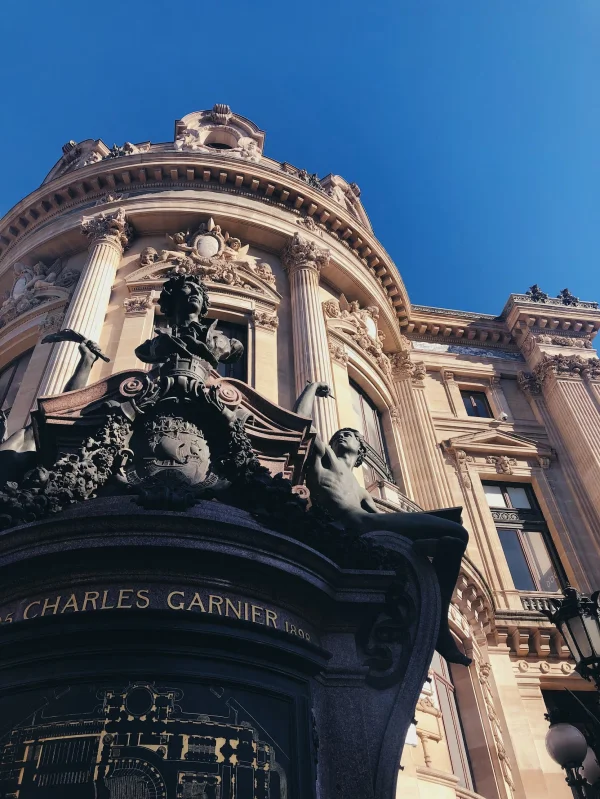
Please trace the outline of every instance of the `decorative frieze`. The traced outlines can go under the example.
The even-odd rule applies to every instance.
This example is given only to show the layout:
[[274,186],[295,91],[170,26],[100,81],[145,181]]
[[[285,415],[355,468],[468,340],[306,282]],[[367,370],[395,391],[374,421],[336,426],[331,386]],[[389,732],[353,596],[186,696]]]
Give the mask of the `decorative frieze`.
[[340,335],[348,337],[364,351],[386,375],[390,375],[392,369],[389,357],[383,352],[384,333],[378,329],[379,309],[376,305],[362,308],[357,301],[348,301],[343,293],[339,299],[332,298],[323,303],[323,311],[329,327],[336,330]]
[[56,332],[61,329],[65,315],[65,308],[63,307],[47,314],[46,317],[40,326],[40,339],[49,334]]
[[88,237],[93,242],[100,240],[106,240],[119,246],[123,252],[130,245],[133,234],[133,229],[127,220],[124,208],[120,207],[116,211],[109,213],[102,213],[96,216],[84,218],[82,222],[81,229],[82,233]]
[[126,142],[121,146],[114,144],[103,158],[103,160],[124,157],[147,152],[150,150],[150,142],[142,143],[144,144],[135,145],[130,142]]
[[513,796],[516,788],[512,771],[512,765],[505,746],[504,741],[501,721],[496,711],[493,694],[490,686],[491,664],[480,660],[476,664],[478,679],[482,690],[486,711],[491,727],[495,746],[504,780]]
[[469,472],[469,464],[474,462],[474,458],[466,453],[466,451],[461,449],[453,449],[450,453],[454,460],[456,470],[460,480],[466,489],[472,489],[472,484]]
[[124,192],[118,193],[112,193],[110,192],[105,194],[98,198],[94,204],[96,206],[104,205],[110,203],[114,202],[118,202],[125,199],[129,197],[129,194]]

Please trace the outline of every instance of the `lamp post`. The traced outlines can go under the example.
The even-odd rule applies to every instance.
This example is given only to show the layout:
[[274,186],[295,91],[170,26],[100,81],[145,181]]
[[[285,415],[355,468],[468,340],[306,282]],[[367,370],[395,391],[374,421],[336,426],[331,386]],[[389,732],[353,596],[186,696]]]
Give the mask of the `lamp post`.
[[[600,610],[598,600],[600,592],[594,593],[591,598],[580,594],[576,589],[568,585],[563,591],[564,599],[552,602],[552,609],[544,612],[551,622],[557,627],[566,643],[576,664],[576,671],[585,679],[594,683],[597,690],[600,690]],[[547,753],[566,771],[566,779],[576,799],[588,799],[598,795],[597,788],[600,778],[600,768],[594,751],[589,747],[583,734],[571,724],[562,723],[555,713],[551,712],[545,716],[551,722],[546,738]],[[598,719],[588,710],[596,726],[600,727]]]
[[599,592],[594,593],[591,598],[580,594],[572,586],[567,586],[563,592],[564,600],[553,601],[553,609],[544,612],[551,622],[558,628],[566,643],[576,664],[576,671],[588,681],[593,681],[597,689],[600,689],[600,619],[598,603]]
[[588,754],[588,746],[584,735],[573,725],[559,721],[559,716],[551,711],[545,716],[550,722],[550,727],[547,733],[545,742],[547,751],[550,756],[566,773],[566,782],[570,786],[575,799],[588,799],[585,789],[586,781],[580,770]]

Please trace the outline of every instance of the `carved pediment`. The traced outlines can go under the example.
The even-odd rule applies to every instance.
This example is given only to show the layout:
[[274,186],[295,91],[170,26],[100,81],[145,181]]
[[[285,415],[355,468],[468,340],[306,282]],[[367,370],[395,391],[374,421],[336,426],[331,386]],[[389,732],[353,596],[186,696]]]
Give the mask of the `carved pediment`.
[[275,288],[275,277],[270,266],[247,255],[249,245],[242,246],[241,241],[225,232],[210,218],[202,222],[194,232],[182,231],[167,237],[167,247],[159,251],[152,247],[145,247],[140,254],[140,267],[127,277],[126,281],[131,290],[138,284],[161,286],[169,273],[197,275],[207,284],[221,284],[246,292],[258,293],[275,304],[279,304],[281,297]]
[[469,452],[492,456],[508,456],[526,458],[539,458],[552,459],[555,455],[551,447],[540,443],[532,439],[510,432],[502,431],[495,429],[469,434],[448,439],[442,443],[443,448],[448,451],[455,452],[461,450],[465,452]]

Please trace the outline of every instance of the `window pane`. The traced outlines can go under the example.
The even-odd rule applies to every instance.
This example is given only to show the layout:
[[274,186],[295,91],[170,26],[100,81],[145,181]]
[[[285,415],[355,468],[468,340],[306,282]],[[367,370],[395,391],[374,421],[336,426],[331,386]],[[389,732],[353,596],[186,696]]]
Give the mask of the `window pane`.
[[507,487],[506,490],[509,496],[513,508],[520,509],[530,509],[531,507],[526,490],[520,487]]
[[362,396],[352,383],[350,387],[351,392],[353,409],[355,413],[357,429],[364,435],[365,434],[364,423],[362,408]]
[[507,506],[501,487],[496,485],[483,484],[484,491],[489,507],[494,508],[506,508]]
[[479,392],[466,390],[462,390],[461,393],[467,414],[470,416],[491,418],[492,416],[491,410],[485,392]]
[[535,591],[537,588],[531,574],[516,531],[509,529],[497,529],[516,590]]
[[535,571],[542,591],[555,592],[560,591],[560,585],[545,542],[543,533],[540,531],[524,531],[522,533],[528,552],[529,559]]

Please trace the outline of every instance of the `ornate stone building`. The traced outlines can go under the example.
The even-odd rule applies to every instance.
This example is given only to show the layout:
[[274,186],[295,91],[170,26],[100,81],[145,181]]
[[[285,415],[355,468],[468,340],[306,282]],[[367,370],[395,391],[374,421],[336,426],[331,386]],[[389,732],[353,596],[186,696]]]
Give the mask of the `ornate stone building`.
[[[535,286],[525,294],[512,294],[498,316],[412,305],[398,270],[371,229],[358,186],[333,173],[323,178],[264,155],[265,132],[222,104],[211,110],[193,113],[176,122],[173,141],[108,147],[102,140],[70,141],[44,182],[0,220],[0,401],[7,416],[7,436],[24,427],[39,397],[61,394],[81,354],[73,341],[43,342],[46,335],[67,327],[98,343],[106,358],[97,358],[87,385],[127,369],[149,369],[132,352],[165,322],[156,301],[168,273],[199,274],[210,290],[209,316],[246,347],[243,361],[218,366],[224,376],[245,380],[261,395],[289,411],[308,380],[329,383],[336,399],[318,398],[314,424],[324,437],[345,426],[361,429],[368,446],[360,478],[382,511],[462,507],[470,541],[450,615],[452,631],[473,664],[469,669],[451,668],[436,655],[417,707],[416,724],[403,754],[398,797],[556,799],[570,796],[560,771],[544,752],[545,710],[565,687],[582,694],[589,688],[574,672],[566,647],[541,612],[566,582],[588,592],[600,586],[600,364],[592,342],[600,326],[599,305],[574,298],[567,290],[552,298]],[[271,472],[285,472],[288,465],[273,454]]]

